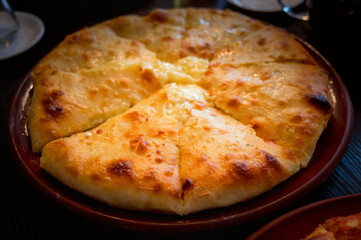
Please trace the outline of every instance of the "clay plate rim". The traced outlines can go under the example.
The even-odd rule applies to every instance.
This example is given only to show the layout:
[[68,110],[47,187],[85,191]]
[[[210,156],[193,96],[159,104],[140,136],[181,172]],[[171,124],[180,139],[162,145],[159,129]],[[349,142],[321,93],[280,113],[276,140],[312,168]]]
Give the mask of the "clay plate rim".
[[256,240],[279,239],[299,240],[305,237],[313,231],[316,227],[327,219],[332,217],[352,215],[361,212],[361,194],[351,194],[324,200],[309,204],[285,214],[265,225],[246,239],[247,240]]
[[197,213],[184,216],[165,215],[156,213],[140,212],[114,208],[85,196],[63,185],[39,167],[39,155],[32,153],[27,128],[28,114],[32,91],[32,85],[29,78],[31,70],[25,77],[14,95],[10,109],[8,123],[10,147],[19,166],[32,183],[44,194],[60,205],[80,215],[111,226],[146,232],[189,232],[221,228],[244,223],[259,218],[284,207],[303,196],[321,183],[334,169],[342,158],[347,148],[351,135],[353,123],[353,112],[352,103],[348,92],[342,80],[335,70],[323,56],[307,43],[299,40],[313,56],[321,67],[329,73],[332,79],[330,83],[334,100],[335,100],[333,114],[326,129],[319,140],[313,157],[307,167],[269,191],[244,203],[240,203],[227,207],[207,210]]

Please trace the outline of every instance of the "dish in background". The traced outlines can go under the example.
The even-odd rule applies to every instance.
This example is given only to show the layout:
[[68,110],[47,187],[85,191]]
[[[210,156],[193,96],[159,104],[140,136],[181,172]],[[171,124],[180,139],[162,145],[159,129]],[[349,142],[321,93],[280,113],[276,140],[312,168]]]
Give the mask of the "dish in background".
[[[236,6],[247,10],[259,12],[278,12],[282,11],[282,8],[278,1],[279,0],[228,0],[228,2]],[[284,3],[292,7],[295,7],[301,4],[304,0],[284,0]]]
[[310,204],[290,212],[276,219],[262,227],[256,232],[246,239],[249,240],[259,240],[276,239],[299,240],[312,233],[315,228],[320,224],[324,223],[325,220],[332,217],[353,215],[361,211],[361,194],[355,194],[353,195],[348,195],[340,197],[328,199]]
[[245,223],[276,211],[300,198],[320,184],[336,167],[346,150],[351,136],[353,120],[353,112],[351,100],[347,90],[342,80],[335,70],[324,57],[308,44],[299,40],[315,59],[318,64],[330,74],[330,84],[334,105],[333,114],[327,127],[320,138],[313,156],[307,167],[267,192],[253,199],[227,207],[207,210],[185,216],[180,216],[125,210],[112,207],[86,196],[67,187],[41,169],[39,165],[39,154],[34,154],[31,149],[30,140],[27,130],[28,115],[33,87],[28,74],[20,85],[14,96],[10,109],[9,120],[9,134],[10,146],[20,167],[28,178],[41,192],[60,205],[82,216],[111,226],[139,231],[156,232],[190,232],[215,229]]
[[[21,53],[25,51],[33,46],[40,40],[44,33],[45,29],[44,24],[41,19],[34,15],[33,14],[19,11],[16,11],[15,14],[19,20],[20,26],[17,38],[7,47],[0,47],[0,60],[6,59],[12,57]],[[0,14],[0,22],[2,18],[2,14]]]

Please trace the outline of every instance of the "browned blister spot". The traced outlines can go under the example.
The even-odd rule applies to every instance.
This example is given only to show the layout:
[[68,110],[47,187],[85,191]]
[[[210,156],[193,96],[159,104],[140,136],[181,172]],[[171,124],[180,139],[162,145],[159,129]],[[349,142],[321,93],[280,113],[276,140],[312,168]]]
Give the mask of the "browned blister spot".
[[170,41],[174,40],[174,37],[172,36],[166,36],[162,37],[162,40],[165,41]]
[[139,142],[138,146],[136,150],[136,152],[140,154],[145,153],[148,149],[151,143],[150,142],[150,141],[145,140],[140,142]]
[[90,28],[85,28],[71,35],[67,38],[67,43],[73,44],[74,43],[90,43],[95,41],[96,39],[96,38],[89,29]]
[[307,95],[306,96],[308,101],[314,106],[326,112],[328,112],[330,111],[332,107],[331,105],[323,95],[319,94],[309,94]]
[[65,92],[61,90],[56,90],[47,95],[43,98],[42,104],[46,113],[47,113],[47,116],[51,118],[59,118],[65,115],[65,111],[63,107],[62,106],[61,99],[65,94]]
[[209,160],[208,156],[203,154],[204,155],[201,155],[198,159],[198,161],[203,162],[208,162]]
[[267,152],[263,150],[261,150],[261,152],[264,156],[266,161],[267,167],[271,167],[272,169],[279,170],[281,169],[281,164],[274,156]]
[[284,50],[289,50],[290,49],[290,45],[289,42],[285,41],[280,41],[279,44],[280,44],[280,48]]
[[137,145],[141,140],[142,142],[142,138],[141,137],[137,137],[137,138],[130,140],[129,145],[131,150],[135,150],[137,146]]
[[237,96],[234,96],[236,97],[232,97],[228,102],[227,105],[232,108],[238,108],[240,105],[241,107],[242,101],[241,97]]
[[231,163],[231,168],[236,175],[245,179],[249,179],[249,178],[253,177],[253,175],[248,164],[244,161],[242,161],[238,160]]
[[103,133],[103,129],[98,129],[96,132],[96,134],[100,134]]
[[215,53],[214,49],[214,45],[210,42],[205,42],[203,43],[194,45],[192,44],[183,44],[182,48],[180,50],[180,57],[194,56],[198,56],[203,58],[212,59]]
[[131,41],[131,46],[136,48],[141,47],[142,44],[138,41],[134,40]]
[[167,130],[167,135],[171,137],[172,136],[173,136],[177,135],[177,131],[173,130],[169,130],[168,132]]
[[206,125],[202,128],[206,131],[211,131],[212,130],[212,126],[208,125]]
[[137,150],[135,151],[139,154],[142,154],[146,152],[151,144],[151,142],[143,139],[142,137],[137,137],[137,138],[130,140],[129,145],[131,150]]
[[132,174],[132,165],[130,161],[121,159],[119,160],[114,161],[108,165],[106,169],[109,174],[113,176],[121,176],[130,177]]
[[157,180],[156,175],[154,168],[150,168],[146,170],[145,173],[146,173],[143,177],[143,179],[147,182],[155,182]]
[[91,173],[90,178],[91,180],[96,181],[100,181],[101,180],[101,176],[97,173]]
[[206,76],[213,74],[216,68],[220,66],[221,64],[220,62],[216,62],[211,64],[210,64],[207,69],[205,73],[205,77]]
[[265,72],[261,74],[260,79],[264,81],[270,79],[272,77],[272,73],[268,72]]
[[91,50],[87,50],[89,51],[85,51],[82,55],[82,58],[87,61],[93,60],[91,61],[93,61],[98,58],[101,58],[103,54],[101,51]]
[[257,44],[261,46],[265,45],[266,41],[266,39],[264,38],[260,38],[257,42]]
[[161,22],[165,22],[167,21],[169,17],[169,13],[166,11],[158,9],[154,11],[149,14],[149,18],[154,21]]
[[157,132],[157,136],[164,136],[165,135],[165,131],[161,130]]
[[184,198],[184,193],[187,191],[191,190],[193,188],[194,184],[192,180],[188,178],[188,179],[183,180],[182,187],[182,192],[181,197]]
[[132,121],[143,121],[148,117],[144,115],[141,112],[137,111],[133,111],[128,113],[127,113],[123,116],[126,118]]
[[122,87],[129,87],[130,81],[128,78],[120,78],[116,79],[117,86],[118,85]]
[[261,128],[262,130],[262,125],[258,123],[254,123],[253,125],[252,123],[252,127],[256,132],[260,130]]
[[[33,72],[36,76],[37,75],[43,74],[43,76],[53,75],[57,73],[58,73],[58,71],[55,65],[50,63],[49,64],[45,64],[36,66],[36,67]],[[48,78],[41,78],[42,82],[41,80],[42,85],[46,86],[48,81]]]
[[174,173],[172,169],[168,169],[168,170],[164,172],[164,176],[169,177],[173,176]]
[[144,82],[148,83],[152,83],[156,81],[156,76],[152,70],[150,69],[144,69],[141,73],[141,78]]
[[227,153],[226,155],[225,153],[224,159],[227,161],[231,160],[235,158],[235,154],[231,153]]
[[156,157],[155,160],[156,163],[160,163],[163,162],[163,157],[159,156],[160,157]]

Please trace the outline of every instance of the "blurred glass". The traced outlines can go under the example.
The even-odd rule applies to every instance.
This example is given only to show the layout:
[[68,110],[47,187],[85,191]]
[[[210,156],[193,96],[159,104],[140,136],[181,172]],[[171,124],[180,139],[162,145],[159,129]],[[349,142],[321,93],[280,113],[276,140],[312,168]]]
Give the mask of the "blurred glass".
[[0,0],[0,47],[9,47],[10,45],[17,37],[19,29],[19,22],[12,9],[8,3],[7,0]]
[[304,0],[302,4],[295,6],[297,7],[292,7],[292,4],[289,4],[293,2],[294,1],[286,0],[278,0],[278,1],[282,8],[283,12],[284,12],[291,17],[301,20],[305,21],[309,21],[310,19],[310,14],[309,12],[312,7],[313,7],[313,3],[312,0]]

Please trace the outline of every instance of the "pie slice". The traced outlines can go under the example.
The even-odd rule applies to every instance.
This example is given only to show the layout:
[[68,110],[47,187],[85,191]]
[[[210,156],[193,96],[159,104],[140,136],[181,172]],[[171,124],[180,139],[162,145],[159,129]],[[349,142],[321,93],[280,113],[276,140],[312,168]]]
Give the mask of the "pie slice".
[[138,41],[126,39],[118,37],[114,31],[109,27],[101,24],[82,29],[68,36],[56,47],[40,61],[33,71],[33,81],[37,81],[39,75],[50,75],[55,73],[58,71],[75,72],[81,69],[88,69],[100,67],[105,63],[122,59],[131,59],[129,60],[140,59],[146,62],[153,62],[157,60],[156,55],[152,52],[147,50],[144,45]]
[[284,30],[270,25],[263,25],[265,26],[246,35],[240,31],[241,41],[234,41],[232,46],[224,48],[215,55],[211,63],[215,63],[219,62],[237,67],[239,64],[245,64],[271,62],[277,62],[294,61],[311,64],[315,64],[314,60],[304,47],[295,38],[295,37]]
[[216,110],[201,103],[194,102],[190,117],[182,125],[179,132],[180,170],[184,203],[184,214],[195,212],[211,208],[228,206],[232,204],[250,199],[270,189],[299,170],[299,161],[282,148],[271,142],[266,142],[257,136],[252,128],[244,125],[232,118]]
[[203,76],[208,66],[208,61],[194,57],[185,57],[172,64],[156,60],[148,61],[135,59],[119,60],[103,63],[101,67],[85,68],[81,69],[76,72],[55,71],[51,74],[38,73],[40,75],[33,76],[34,90],[29,120],[29,128],[34,152],[39,152],[46,142],[63,137],[95,127],[109,118],[122,113],[166,84],[172,82],[188,84],[197,83]]
[[267,141],[275,143],[287,149],[299,158],[301,164],[304,168],[312,156],[316,143],[326,126],[332,110],[332,102],[328,87],[328,77],[316,66],[290,62],[286,63],[264,63],[231,67],[226,65],[216,64],[209,67],[203,82],[210,90],[211,94],[215,96],[215,105],[223,111],[243,123],[252,127],[258,136]]
[[121,115],[111,118],[104,123],[89,131],[76,134],[70,137],[52,141],[44,147],[40,161],[40,166],[64,184],[84,194],[117,207],[136,210],[158,211],[166,213],[172,213],[183,214],[182,189],[179,179],[179,153],[177,145],[179,144],[179,122],[187,113],[188,101],[198,101],[207,104],[203,90],[195,85],[179,86],[172,84],[167,86],[149,98],[141,102]]
[[187,12],[186,31],[184,35],[179,54],[181,57],[188,56],[195,56],[211,60],[216,56],[237,44],[243,44],[244,39],[252,32],[265,26],[261,22],[236,13],[229,10],[224,10],[224,11],[213,9],[195,9],[189,8]]
[[169,9],[171,10],[156,9],[147,15],[143,16],[132,15],[122,16],[108,21],[104,24],[114,30],[119,37],[135,40],[143,43],[150,51],[154,52],[159,59],[166,62],[175,62],[180,58],[178,49],[180,49],[182,39],[186,31],[185,27],[187,11],[186,9]]
[[57,71],[50,75],[41,77],[34,82],[34,89],[29,118],[29,130],[32,142],[32,147],[34,152],[40,152],[45,143],[58,138],[63,137],[92,128],[103,122],[107,119],[123,112],[131,107],[142,99],[148,96],[162,86],[161,80],[155,76],[152,69],[144,68],[139,64],[108,64],[98,68],[82,70],[75,73],[69,72]]

